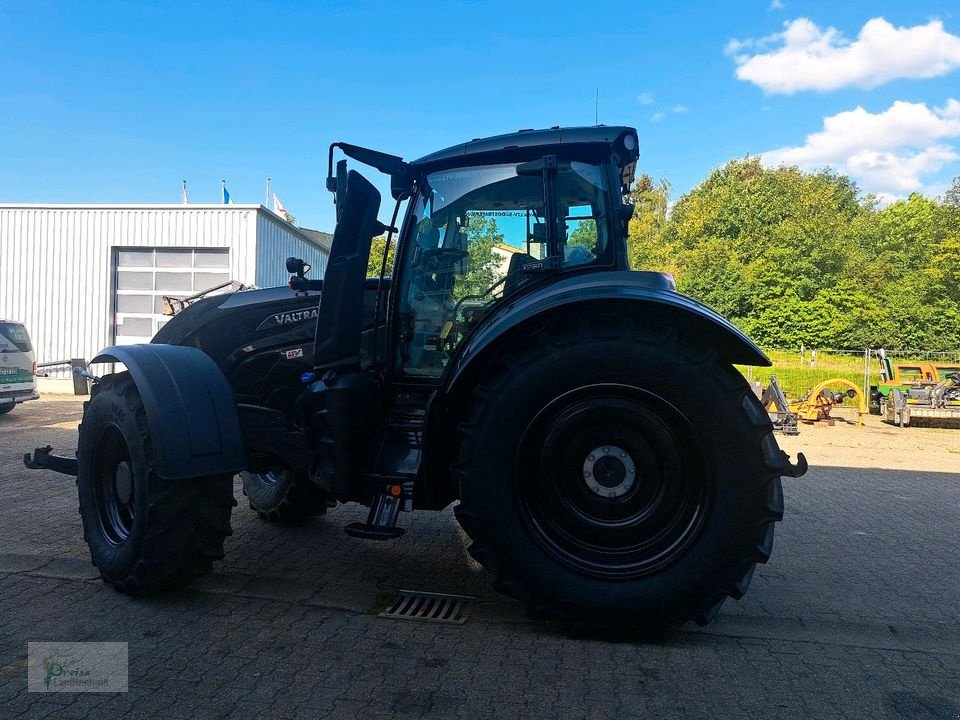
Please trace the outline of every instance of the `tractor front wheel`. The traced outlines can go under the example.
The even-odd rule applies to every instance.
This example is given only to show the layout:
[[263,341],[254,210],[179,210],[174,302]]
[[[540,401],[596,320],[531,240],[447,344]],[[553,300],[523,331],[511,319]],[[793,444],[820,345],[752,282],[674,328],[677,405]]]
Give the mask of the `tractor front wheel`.
[[214,560],[223,558],[223,540],[231,533],[230,513],[235,504],[231,474],[176,480],[161,479],[154,471],[153,450],[142,399],[128,372],[105,376],[97,386],[83,416],[79,436],[77,485],[84,537],[90,549],[92,561],[105,581],[124,594],[141,594],[184,584],[210,571]]
[[335,503],[322,489],[311,484],[306,472],[296,472],[289,469],[278,469],[265,472],[241,472],[243,492],[247,496],[250,508],[258,513],[259,517],[264,520],[283,522],[298,522],[325,514]]
[[671,333],[637,329],[627,318],[590,315],[538,331],[503,359],[476,391],[477,402],[460,430],[458,519],[473,541],[470,551],[474,558],[497,573],[496,589],[525,601],[532,616],[593,624],[659,628],[694,620],[705,624],[728,596],[742,597],[757,562],[766,562],[772,548],[774,525],[783,515],[778,451],[768,416],[741,375],[707,351],[678,343]]

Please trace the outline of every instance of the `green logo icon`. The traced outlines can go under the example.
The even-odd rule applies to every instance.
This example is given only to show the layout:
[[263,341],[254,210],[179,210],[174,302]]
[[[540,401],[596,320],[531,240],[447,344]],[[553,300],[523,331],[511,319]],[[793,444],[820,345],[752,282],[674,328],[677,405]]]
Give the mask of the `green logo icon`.
[[51,679],[55,677],[85,677],[90,675],[90,670],[72,669],[65,667],[63,663],[58,660],[52,659],[48,659],[43,662],[45,673],[44,686],[49,689]]

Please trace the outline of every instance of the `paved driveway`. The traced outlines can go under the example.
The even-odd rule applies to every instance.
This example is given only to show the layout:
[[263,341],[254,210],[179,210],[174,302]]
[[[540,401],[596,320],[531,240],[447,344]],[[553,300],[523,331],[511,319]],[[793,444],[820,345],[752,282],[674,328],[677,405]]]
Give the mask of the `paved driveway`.
[[[310,524],[284,528],[261,522],[241,504],[234,513],[234,533],[214,574],[187,590],[136,601],[100,583],[81,538],[74,485],[68,477],[24,470],[21,459],[24,450],[47,442],[63,450],[74,447],[80,404],[65,398],[30,403],[0,418],[0,717],[75,718],[380,718],[529,718],[738,717],[960,718],[960,431],[854,427],[810,428],[781,443],[790,453],[803,448],[814,467],[804,479],[784,481],[787,511],[770,565],[760,567],[744,600],[726,604],[717,621],[705,628],[687,627],[660,638],[578,636],[556,626],[528,621],[516,604],[491,592],[488,575],[470,562],[451,512],[414,514],[400,519],[409,532],[399,541],[377,544],[346,537],[343,526],[366,515],[363,510],[345,506]],[[130,645],[128,694],[26,693],[26,642],[59,640],[124,641]],[[380,619],[374,613],[399,588],[468,594],[479,598],[466,625],[454,626]]]

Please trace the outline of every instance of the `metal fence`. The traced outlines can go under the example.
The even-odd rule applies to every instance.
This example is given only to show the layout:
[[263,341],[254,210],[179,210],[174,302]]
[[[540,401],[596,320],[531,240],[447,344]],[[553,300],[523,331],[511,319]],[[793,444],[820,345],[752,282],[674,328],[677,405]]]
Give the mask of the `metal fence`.
[[72,379],[74,392],[75,395],[89,395],[89,386],[86,378],[77,374],[76,369],[85,370],[87,366],[86,360],[82,358],[74,358],[69,360],[46,362],[37,364],[36,376],[40,377],[58,379]]

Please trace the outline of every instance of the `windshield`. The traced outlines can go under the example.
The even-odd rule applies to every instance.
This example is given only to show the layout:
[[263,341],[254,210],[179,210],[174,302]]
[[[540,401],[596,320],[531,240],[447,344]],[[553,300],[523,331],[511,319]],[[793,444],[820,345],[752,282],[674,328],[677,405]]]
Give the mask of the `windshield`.
[[[453,352],[472,327],[500,300],[543,276],[523,271],[524,266],[551,257],[560,269],[587,266],[603,258],[608,245],[608,194],[604,166],[576,161],[561,161],[553,178],[551,198],[547,197],[542,173],[519,173],[517,163],[452,169],[426,175],[407,218],[411,230],[403,251],[403,281],[400,291],[401,338],[400,367],[408,375],[439,376]],[[557,226],[552,234],[547,229],[546,203],[550,201]]]
[[19,351],[22,352],[31,352],[32,348],[29,337],[24,326],[18,323],[0,323],[0,350],[7,352]]

